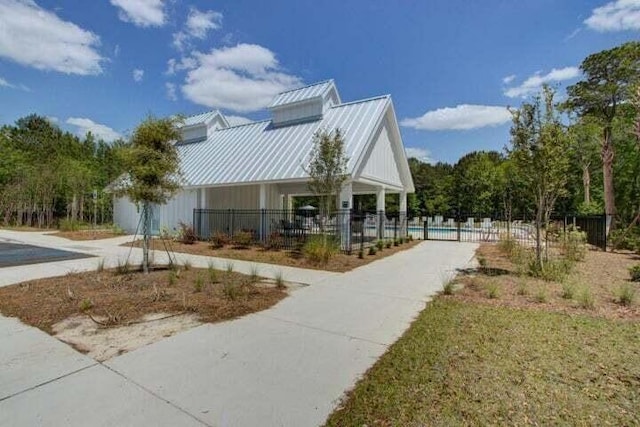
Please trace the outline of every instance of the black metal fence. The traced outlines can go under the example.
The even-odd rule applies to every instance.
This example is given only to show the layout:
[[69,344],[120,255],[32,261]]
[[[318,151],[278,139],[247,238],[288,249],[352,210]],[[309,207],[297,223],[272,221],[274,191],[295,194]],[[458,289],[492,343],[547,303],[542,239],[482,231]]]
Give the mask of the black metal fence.
[[300,249],[308,239],[325,234],[331,236],[338,242],[342,251],[349,252],[362,249],[381,239],[394,239],[407,236],[407,222],[405,213],[391,215],[380,212],[358,212],[351,210],[340,210],[326,214],[315,210],[282,210],[194,209],[193,216],[194,231],[200,240],[216,239],[245,242],[252,245],[259,244],[267,248]]
[[[341,250],[347,253],[363,249],[381,240],[390,240],[410,236],[415,239],[469,242],[496,242],[507,237],[524,245],[535,245],[536,233],[534,222],[531,218],[505,219],[497,215],[458,215],[408,216],[404,213],[391,214],[383,212],[361,212],[350,210],[339,210],[328,214],[314,210],[283,210],[193,209],[193,227],[199,239],[208,240],[218,237],[232,241],[241,241],[247,244],[282,249],[300,249],[306,241],[320,235],[329,235],[339,243]],[[543,231],[542,238],[545,245],[561,243],[568,232],[574,229],[584,232],[588,243],[606,251],[606,217],[602,215],[589,216],[567,215],[555,215]]]
[[[439,215],[411,218],[408,222],[408,232],[416,238],[423,238],[427,240],[461,241],[474,242],[496,242],[507,237],[525,245],[533,245],[536,240],[535,222],[530,218],[516,219],[505,219],[497,215],[466,215],[454,214],[449,216]],[[561,243],[569,231],[576,230],[584,232],[588,243],[606,251],[606,215],[585,216],[571,215],[553,215],[549,224],[542,231],[542,240],[546,245]]]

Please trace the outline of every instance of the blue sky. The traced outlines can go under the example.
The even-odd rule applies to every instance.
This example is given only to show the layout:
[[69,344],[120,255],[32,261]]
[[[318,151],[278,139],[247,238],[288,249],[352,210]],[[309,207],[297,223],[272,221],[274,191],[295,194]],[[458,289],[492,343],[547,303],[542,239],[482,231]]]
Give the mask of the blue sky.
[[454,162],[466,151],[503,148],[509,141],[509,116],[505,106],[518,106],[544,82],[557,85],[561,97],[565,87],[581,77],[577,68],[586,55],[635,39],[640,35],[640,0],[488,0],[478,1],[434,0],[424,1],[352,0],[269,0],[186,1],[174,0],[94,0],[86,3],[75,0],[0,0],[0,124],[8,124],[32,112],[50,117],[64,129],[83,135],[88,129],[108,140],[126,135],[148,114],[163,116],[177,113],[194,114],[218,107],[236,123],[268,117],[263,108],[278,91],[332,78],[336,80],[343,102],[391,93],[408,153],[427,159]]

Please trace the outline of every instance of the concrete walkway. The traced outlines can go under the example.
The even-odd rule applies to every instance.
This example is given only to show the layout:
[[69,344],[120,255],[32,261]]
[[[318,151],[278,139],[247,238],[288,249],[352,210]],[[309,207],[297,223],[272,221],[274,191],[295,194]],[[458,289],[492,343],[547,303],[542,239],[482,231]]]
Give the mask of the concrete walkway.
[[342,396],[406,329],[428,300],[457,269],[465,267],[471,261],[476,245],[463,243],[425,242],[416,247],[344,274],[331,274],[313,281],[313,285],[294,291],[290,297],[268,310],[233,321],[203,325],[100,364],[75,352],[48,335],[6,318],[0,318],[0,425],[193,425],[226,426],[312,426],[322,424]]

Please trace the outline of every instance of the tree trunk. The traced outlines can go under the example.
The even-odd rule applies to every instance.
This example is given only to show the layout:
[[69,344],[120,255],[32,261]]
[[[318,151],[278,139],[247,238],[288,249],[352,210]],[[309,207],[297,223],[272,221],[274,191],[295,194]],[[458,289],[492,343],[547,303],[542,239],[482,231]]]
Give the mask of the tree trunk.
[[149,204],[146,200],[143,204],[143,209],[142,213],[143,217],[143,270],[144,274],[149,274],[149,249],[150,227],[150,219]]
[[589,205],[591,203],[590,192],[590,181],[591,183],[589,165],[583,165],[582,168],[582,175],[584,195],[584,201],[585,205]]
[[613,173],[614,150],[612,138],[612,131],[610,126],[608,126],[604,129],[601,155],[603,166],[604,198],[605,206],[605,213],[610,220],[612,227],[616,212]]

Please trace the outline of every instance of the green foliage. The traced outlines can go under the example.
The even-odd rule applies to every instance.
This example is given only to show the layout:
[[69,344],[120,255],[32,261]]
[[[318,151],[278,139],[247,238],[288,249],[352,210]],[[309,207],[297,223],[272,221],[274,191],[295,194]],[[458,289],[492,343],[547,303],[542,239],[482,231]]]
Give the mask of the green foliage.
[[561,296],[564,299],[568,299],[570,300],[574,298],[575,294],[575,287],[573,283],[568,282],[563,282]]
[[358,258],[360,259],[364,259],[364,250],[362,249],[361,248],[358,252]]
[[59,223],[59,229],[64,232],[68,232],[79,231],[81,228],[82,223],[79,221],[71,219],[62,219]]
[[539,286],[534,296],[535,301],[539,303],[545,303],[548,301],[548,297],[546,289],[544,286]]
[[554,91],[544,85],[542,95],[535,97],[532,103],[523,103],[520,109],[512,111],[513,123],[511,130],[511,147],[508,154],[522,173],[524,187],[530,200],[534,201],[535,211],[536,243],[536,258],[537,268],[541,270],[543,261],[542,228],[549,222],[549,218],[558,198],[566,194],[567,175],[569,168],[569,158],[566,154],[569,150],[569,140],[560,120],[554,104]]
[[176,284],[178,276],[176,271],[174,270],[169,270],[167,274],[168,274],[168,284],[169,286],[173,286]]
[[208,264],[208,271],[209,281],[212,285],[213,284],[218,282],[218,278],[217,271],[215,268],[215,264],[211,260]]
[[495,299],[499,298],[500,294],[499,293],[499,289],[497,283],[493,282],[491,282],[486,285],[487,298],[491,299]]
[[586,242],[587,237],[585,233],[576,229],[570,229],[560,237],[561,239],[562,245],[561,249],[565,258],[572,262],[576,262],[584,260],[587,251]]
[[204,281],[200,273],[197,273],[194,282],[194,292],[200,292],[203,290],[204,282]]
[[636,282],[640,282],[640,264],[635,265],[629,268],[630,277],[631,281]]
[[529,269],[529,273],[532,277],[536,277],[548,281],[562,282],[571,272],[575,264],[573,261],[563,257],[547,259],[541,266],[534,260],[530,264]]
[[376,246],[370,246],[368,250],[368,255],[372,256],[375,255],[376,255],[377,251],[375,247]]
[[625,283],[620,286],[617,291],[617,301],[620,305],[627,306],[632,305],[635,299],[636,295],[636,288],[633,284]]
[[235,248],[242,249],[246,249],[252,244],[253,240],[253,235],[250,231],[237,231],[239,232],[234,233],[233,238],[233,243]]
[[577,299],[578,303],[581,308],[591,310],[595,308],[595,298],[590,288],[586,286],[579,291]]
[[89,310],[94,306],[92,301],[89,299],[84,298],[81,302],[80,302],[78,307],[81,312],[85,312]]
[[330,212],[334,209],[332,207],[343,185],[347,178],[347,167],[348,159],[345,154],[345,143],[340,128],[332,132],[321,130],[314,134],[313,141],[313,148],[310,157],[309,163],[305,170],[309,175],[310,179],[308,183],[309,190],[321,200],[321,207],[324,212]]
[[305,257],[314,263],[325,265],[329,262],[331,258],[339,253],[339,246],[337,240],[331,237],[319,236],[311,236],[303,246],[303,253]]
[[252,263],[250,270],[250,281],[252,284],[257,283],[260,279],[259,272],[259,268],[257,265],[253,264]]
[[276,273],[275,278],[275,282],[276,288],[281,289],[285,289],[286,287],[284,279],[283,272],[280,270]]
[[384,247],[384,243],[385,244],[383,240],[379,240],[377,241],[376,242],[376,248],[380,251],[382,251]]
[[392,247],[392,243],[393,243],[391,240],[387,240],[385,244],[385,247],[388,249]]
[[443,286],[443,294],[446,295],[453,295],[455,291],[455,284],[453,280],[446,280]]
[[222,284],[223,295],[230,300],[234,301],[238,299],[242,294],[242,288],[236,283],[234,281],[229,279],[225,279]]
[[640,253],[640,226],[635,226],[628,229],[621,229],[615,230],[611,233],[610,238],[610,244],[614,249],[619,250],[628,250]]

